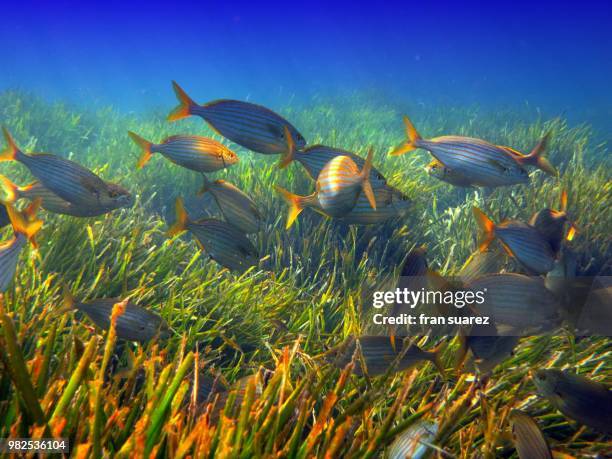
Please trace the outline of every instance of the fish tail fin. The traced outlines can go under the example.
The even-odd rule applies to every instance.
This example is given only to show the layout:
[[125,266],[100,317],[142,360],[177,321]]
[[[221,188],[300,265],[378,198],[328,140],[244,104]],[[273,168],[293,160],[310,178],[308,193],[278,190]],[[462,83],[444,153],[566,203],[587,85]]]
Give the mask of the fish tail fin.
[[473,213],[477,223],[484,236],[483,240],[478,247],[481,252],[487,251],[486,250],[495,237],[495,226],[493,222],[485,215],[483,211],[476,207],[473,207]]
[[176,96],[179,102],[179,105],[173,109],[170,113],[167,118],[168,121],[174,121],[190,116],[192,113],[192,109],[196,104],[178,84],[174,81],[172,81],[173,88]]
[[185,209],[183,200],[180,196],[176,200],[176,220],[174,224],[168,229],[167,234],[170,237],[174,236],[186,230],[186,227],[189,220],[187,213]]
[[6,205],[7,212],[14,231],[15,233],[24,235],[36,249],[38,246],[34,237],[41,228],[43,224],[42,220],[36,218],[36,214],[40,205],[41,199],[39,198],[34,201],[22,212],[18,211],[10,204]]
[[3,200],[5,203],[9,203],[11,204],[15,202],[19,197],[19,191],[20,191],[19,187],[6,177],[0,174],[0,184],[2,187],[4,193]]
[[444,345],[444,341],[428,352],[431,358],[431,362],[436,368],[443,377],[447,376],[446,375],[446,370],[443,364],[441,358],[442,348]]
[[283,169],[287,167],[294,159],[295,155],[295,143],[292,135],[290,131],[287,126],[284,126],[284,132],[287,145],[287,151],[283,155],[278,165],[279,169]]
[[399,156],[409,152],[413,151],[418,148],[417,142],[422,139],[422,138],[408,117],[404,115],[403,120],[405,125],[406,135],[407,140],[389,154],[392,156]]
[[147,162],[151,159],[152,153],[152,149],[153,143],[146,140],[135,133],[131,131],[128,131],[128,134],[133,141],[142,149],[142,153],[138,160],[137,167],[139,169],[143,168]]
[[552,176],[558,176],[558,172],[554,166],[550,162],[547,158],[543,156],[544,153],[547,147],[550,136],[550,132],[547,132],[540,140],[531,152],[527,155],[518,158],[521,163],[534,166],[546,173]]
[[303,197],[292,193],[285,189],[279,186],[275,185],[275,189],[279,192],[289,205],[289,211],[286,225],[286,229],[289,229],[297,218],[304,208],[303,203]]
[[377,209],[375,196],[372,188],[370,180],[370,176],[372,168],[373,149],[374,148],[370,147],[368,154],[361,173],[362,183],[361,181],[362,190],[368,200],[371,207],[375,210]]
[[5,126],[2,129],[5,140],[7,144],[6,148],[0,152],[0,161],[9,161],[16,160],[17,156],[21,151],[17,146],[13,138]]

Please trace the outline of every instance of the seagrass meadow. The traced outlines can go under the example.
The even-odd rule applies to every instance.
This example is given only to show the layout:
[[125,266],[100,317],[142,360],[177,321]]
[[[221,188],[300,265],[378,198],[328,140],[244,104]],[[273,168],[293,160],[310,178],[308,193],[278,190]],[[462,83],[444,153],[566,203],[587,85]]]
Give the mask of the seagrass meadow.
[[[612,385],[612,347],[608,337],[576,338],[569,333],[523,338],[512,356],[498,366],[485,384],[469,372],[457,373],[453,368],[459,345],[457,338],[444,339],[442,361],[448,372],[443,377],[429,362],[374,378],[354,376],[351,364],[344,369],[332,368],[321,355],[350,335],[362,334],[369,312],[363,298],[370,287],[398,276],[402,261],[411,248],[426,244],[430,265],[444,275],[455,274],[475,248],[478,234],[471,208],[476,204],[497,222],[509,217],[527,220],[536,210],[557,205],[562,188],[568,190],[569,210],[580,231],[570,245],[577,254],[579,275],[612,275],[612,189],[609,147],[596,141],[589,125],[570,126],[563,118],[539,118],[535,109],[486,113],[476,108],[397,106],[363,92],[274,108],[298,127],[310,144],[321,143],[362,154],[372,145],[377,168],[413,202],[406,215],[377,226],[345,226],[306,209],[291,229],[285,230],[286,204],[274,190],[276,184],[301,195],[312,192],[314,184],[297,161],[284,170],[277,169],[278,157],[252,153],[230,144],[241,160],[236,165],[210,176],[230,181],[252,196],[264,216],[265,228],[251,238],[262,258],[258,266],[239,276],[222,268],[200,251],[189,233],[170,240],[165,233],[174,218],[174,200],[181,195],[191,216],[220,215],[212,198],[197,195],[203,178],[156,155],[142,170],[135,169],[139,152],[126,133],[130,129],[153,141],[178,133],[205,135],[227,143],[197,118],[168,124],[165,109],[143,115],[123,115],[112,109],[86,111],[19,91],[0,92],[0,119],[24,150],[51,152],[77,161],[107,179],[119,182],[137,196],[136,205],[97,218],[81,219],[41,212],[45,223],[38,239],[39,251],[23,250],[14,281],[0,302],[0,437],[69,437],[72,457],[355,457],[384,457],[392,441],[407,428],[425,419],[439,423],[431,457],[517,457],[509,433],[507,414],[515,407],[528,412],[538,423],[556,454],[574,458],[610,454],[610,438],[567,418],[537,394],[529,371],[551,367],[571,370],[605,384]],[[533,171],[530,184],[497,189],[485,197],[481,191],[458,189],[429,177],[423,169],[431,158],[424,150],[393,158],[386,153],[403,139],[402,115],[408,113],[424,138],[450,133],[477,137],[529,152],[544,132],[552,132],[547,156],[560,172],[558,180]],[[99,330],[84,316],[63,306],[63,284],[78,298],[127,297],[160,314],[171,328],[170,337],[143,345],[118,341],[112,332]],[[21,186],[33,180],[21,164],[1,163],[0,172]],[[208,397],[196,389],[211,378],[222,390]],[[418,342],[425,350],[440,345],[440,339],[423,338]]]

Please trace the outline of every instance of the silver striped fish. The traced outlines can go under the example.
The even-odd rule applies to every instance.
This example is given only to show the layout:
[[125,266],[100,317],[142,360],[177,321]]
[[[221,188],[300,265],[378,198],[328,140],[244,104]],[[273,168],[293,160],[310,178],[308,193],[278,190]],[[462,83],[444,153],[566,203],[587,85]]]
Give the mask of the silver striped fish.
[[[440,347],[430,351],[425,351],[416,345],[412,345],[405,350],[406,343],[401,339],[384,336],[361,336],[356,338],[351,336],[343,343],[328,352],[326,356],[327,360],[338,368],[343,368],[353,360],[358,340],[361,351],[361,356],[358,355],[354,372],[360,376],[364,374],[361,364],[362,357],[365,364],[367,375],[372,376],[384,375],[394,364],[394,371],[398,372],[403,371],[422,361],[430,361],[442,375],[446,373],[440,359]],[[403,357],[398,361],[398,357],[403,353]]]
[[438,423],[427,421],[423,421],[411,426],[407,429],[399,434],[397,436],[388,448],[387,455],[387,459],[404,459],[408,458],[415,459],[423,459],[430,456],[433,450],[430,446],[434,441],[439,429]]
[[534,166],[551,175],[556,176],[557,172],[547,159],[542,156],[548,140],[548,134],[544,136],[530,153],[525,155],[509,147],[495,145],[480,139],[457,136],[443,136],[427,140],[423,139],[418,133],[408,118],[404,116],[404,121],[408,140],[389,154],[394,156],[401,155],[419,148],[427,150],[440,162],[454,174],[461,177],[465,183],[476,186],[494,187],[525,183],[529,181],[528,173],[524,166]]
[[44,210],[55,213],[60,214],[78,217],[92,217],[102,215],[110,211],[106,208],[88,205],[89,206],[78,206],[67,201],[61,198],[37,181],[25,186],[20,187],[16,185],[7,178],[0,175],[0,182],[7,196],[6,198],[7,202],[12,203],[22,198],[27,199],[32,201],[39,198],[41,199],[41,206]]
[[143,150],[136,167],[141,168],[150,160],[153,153],[159,153],[175,164],[199,172],[214,172],[228,167],[238,162],[238,156],[226,146],[216,140],[200,136],[178,135],[168,137],[158,144],[152,143],[128,130],[128,136]]
[[[388,187],[376,189],[374,193],[376,201],[376,209],[372,208],[367,197],[361,194],[352,210],[344,216],[335,218],[337,220],[350,225],[366,225],[379,224],[393,218],[400,217],[405,214],[411,205],[411,200],[397,189]],[[289,206],[289,213],[286,226],[286,229],[290,228],[297,217],[305,208],[311,208],[317,212],[329,218],[334,218],[326,213],[319,202],[316,193],[306,196],[299,196],[288,191],[279,186],[274,187],[283,197],[287,202]]]
[[234,271],[243,272],[258,263],[259,257],[256,249],[244,233],[227,223],[213,218],[205,218],[195,221],[190,221],[181,198],[177,198],[176,205],[176,221],[167,232],[170,237],[186,230],[194,235],[201,249],[205,251],[212,259],[222,266]]
[[509,255],[515,258],[529,271],[536,274],[545,274],[554,268],[555,257],[550,245],[546,239],[533,227],[523,222],[512,220],[507,220],[496,226],[480,209],[474,207],[473,212],[477,223],[484,235],[484,239],[479,248],[481,251],[485,251],[496,237],[501,241],[502,245]]
[[75,162],[52,154],[39,153],[25,154],[17,146],[7,130],[3,128],[4,135],[8,146],[0,155],[0,161],[18,161],[25,165],[30,171],[44,186],[63,199],[78,206],[91,206],[109,211],[124,207],[131,207],[134,202],[133,196],[125,189],[117,184],[106,182],[89,170]]
[[366,196],[372,208],[376,211],[376,202],[369,178],[372,162],[372,152],[371,148],[361,171],[349,156],[337,156],[327,163],[317,178],[316,187],[317,199],[325,213],[333,217],[342,217],[349,213],[354,207],[361,192]]
[[507,329],[521,333],[529,330],[540,331],[553,329],[560,324],[559,307],[559,302],[555,295],[546,288],[543,279],[512,273],[505,274],[491,274],[485,275],[467,284],[465,289],[484,292],[484,303],[472,305],[474,309],[481,315],[490,317],[497,326],[500,334],[504,334]]
[[594,429],[612,435],[612,390],[603,384],[570,372],[553,369],[542,369],[535,372],[533,379],[540,395],[548,399],[552,405],[564,415]]
[[441,181],[460,187],[474,187],[470,180],[452,170],[436,159],[434,159],[427,165],[425,169],[428,174],[429,175]]
[[[333,159],[338,156],[348,156],[353,160],[359,169],[362,169],[365,163],[365,159],[355,153],[348,151],[323,145],[314,145],[301,150],[297,150],[289,145],[288,154],[281,162],[281,168],[289,164],[291,161],[296,160],[301,163],[311,178],[316,181],[324,167]],[[376,189],[385,187],[387,182],[383,174],[379,172],[376,168],[372,167],[370,174],[370,182],[375,190]]]
[[14,276],[21,251],[29,239],[36,248],[35,235],[42,227],[43,221],[36,219],[36,211],[39,203],[35,202],[22,212],[17,211],[10,203],[6,205],[7,212],[14,232],[13,238],[6,242],[0,244],[0,292],[6,291],[10,284]]
[[[545,209],[541,210],[533,215],[528,223],[538,230],[549,243],[554,253],[558,253],[561,248],[562,243],[564,239],[571,241],[574,237],[577,231],[575,224],[569,221],[567,210],[567,190],[562,190],[560,201],[561,210]],[[569,222],[570,227],[566,235],[565,233],[565,225]]]
[[[169,337],[169,328],[163,318],[153,311],[144,308],[128,300],[124,312],[117,318],[116,325],[116,333],[118,338],[129,341],[136,341],[141,343],[145,343],[158,336],[163,339]],[[118,298],[100,298],[85,302],[77,301],[66,288],[64,291],[64,305],[66,309],[76,309],[87,315],[94,324],[103,330],[110,330],[111,318],[114,305],[123,301]]]
[[217,203],[226,221],[233,226],[247,234],[259,232],[263,224],[262,216],[254,202],[250,197],[234,185],[224,180],[209,181],[207,177],[203,175],[204,183],[200,193],[210,192]]
[[511,427],[514,444],[518,455],[520,459],[552,459],[552,454],[549,446],[541,430],[536,422],[527,414],[519,410],[512,410],[508,417]]
[[168,121],[173,121],[193,115],[199,116],[205,120],[214,131],[233,142],[255,152],[266,154],[280,154],[287,153],[287,130],[294,140],[298,149],[303,148],[306,144],[304,137],[291,123],[271,110],[259,105],[242,101],[223,99],[214,101],[201,105],[194,102],[177,83],[173,81],[173,87],[180,104],[168,115]]

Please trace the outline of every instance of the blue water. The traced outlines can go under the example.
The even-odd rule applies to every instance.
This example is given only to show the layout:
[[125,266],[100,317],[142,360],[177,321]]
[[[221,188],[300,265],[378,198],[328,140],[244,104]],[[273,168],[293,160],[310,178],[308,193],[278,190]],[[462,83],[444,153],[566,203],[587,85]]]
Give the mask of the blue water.
[[486,6],[484,2],[422,2],[386,2],[384,7],[373,2],[268,2],[263,6],[253,2],[129,2],[106,2],[84,5],[80,2],[2,2],[0,35],[1,63],[0,89],[22,88],[52,99],[63,99],[90,107],[110,104],[125,112],[171,107],[175,103],[169,80],[176,79],[198,102],[223,97],[246,99],[277,107],[296,100],[308,100],[312,95],[374,88],[392,100],[430,104],[475,105],[493,109],[497,107],[525,107],[548,116],[563,115],[575,122],[590,122],[603,132],[612,132],[612,6],[610,2],[508,2]]

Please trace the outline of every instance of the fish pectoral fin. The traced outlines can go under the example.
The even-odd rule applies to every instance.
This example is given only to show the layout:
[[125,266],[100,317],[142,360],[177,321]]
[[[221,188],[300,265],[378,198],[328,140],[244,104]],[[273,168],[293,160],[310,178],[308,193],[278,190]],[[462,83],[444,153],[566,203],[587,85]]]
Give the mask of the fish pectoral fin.
[[493,159],[488,159],[487,162],[491,165],[493,166],[501,172],[503,173],[507,173],[508,172],[508,168],[506,167],[498,161],[497,161]]
[[100,191],[101,191],[98,183],[90,177],[82,177],[80,180],[81,185],[90,193],[96,196],[99,200],[100,196]]
[[280,138],[284,138],[284,130],[279,128],[278,126],[271,124],[266,124],[266,127],[269,132],[276,136]]

